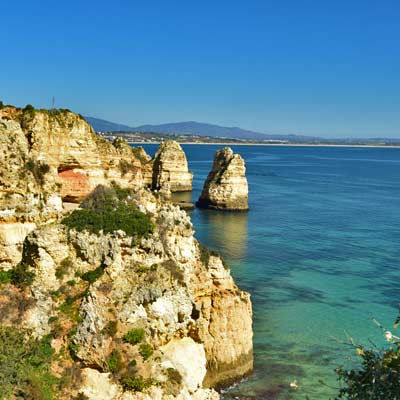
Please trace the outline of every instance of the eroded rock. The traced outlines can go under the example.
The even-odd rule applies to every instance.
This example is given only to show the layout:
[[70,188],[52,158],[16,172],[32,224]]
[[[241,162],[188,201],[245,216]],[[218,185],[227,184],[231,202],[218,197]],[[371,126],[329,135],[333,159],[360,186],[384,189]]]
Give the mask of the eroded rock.
[[169,189],[171,192],[190,191],[192,190],[192,184],[193,174],[188,169],[188,165],[185,154],[181,147],[176,141],[169,140],[162,143],[156,153],[153,159],[152,188],[158,190],[165,187]]
[[245,175],[245,163],[242,157],[238,154],[234,154],[231,148],[226,147],[216,152],[212,168],[206,180],[200,197],[196,204],[199,208],[206,208],[222,210],[237,210],[239,211],[248,210],[248,184]]

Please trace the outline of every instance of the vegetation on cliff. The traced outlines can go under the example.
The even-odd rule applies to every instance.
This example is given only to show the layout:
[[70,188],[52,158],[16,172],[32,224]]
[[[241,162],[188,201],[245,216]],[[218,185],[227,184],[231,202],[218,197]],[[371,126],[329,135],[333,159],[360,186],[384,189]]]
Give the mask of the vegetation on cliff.
[[58,380],[52,374],[50,368],[54,351],[51,345],[52,336],[46,336],[41,339],[35,339],[27,332],[13,328],[0,325],[0,399],[9,398],[14,395],[18,398],[41,400],[50,400],[54,398],[54,387]]
[[134,236],[139,238],[151,233],[154,227],[149,217],[145,214],[138,210],[137,206],[129,202],[129,191],[116,187],[112,188],[98,187],[82,204],[82,209],[75,210],[69,215],[62,220],[62,223],[70,228],[79,231],[87,231],[91,233],[98,233],[102,231],[105,233],[111,233],[120,230],[124,231],[128,236]]

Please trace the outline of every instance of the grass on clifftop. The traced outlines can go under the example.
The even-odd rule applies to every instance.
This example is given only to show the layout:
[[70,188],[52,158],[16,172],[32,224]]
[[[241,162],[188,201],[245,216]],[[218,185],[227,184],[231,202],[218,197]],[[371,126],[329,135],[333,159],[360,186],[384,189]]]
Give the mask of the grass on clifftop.
[[141,237],[153,232],[154,227],[149,217],[137,209],[136,205],[130,203],[126,200],[128,197],[127,192],[120,188],[112,188],[98,187],[81,205],[82,209],[76,210],[62,220],[62,223],[72,229],[83,231],[85,230],[91,233],[98,233],[102,231],[105,233],[111,233],[120,230],[124,231],[129,236]]

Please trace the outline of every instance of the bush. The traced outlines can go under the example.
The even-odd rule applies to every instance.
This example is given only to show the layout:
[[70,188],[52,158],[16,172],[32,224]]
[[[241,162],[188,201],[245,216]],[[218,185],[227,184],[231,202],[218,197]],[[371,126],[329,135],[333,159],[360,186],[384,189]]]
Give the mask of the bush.
[[19,398],[41,400],[50,400],[55,398],[55,386],[57,379],[51,375],[51,363],[53,354],[53,350],[51,346],[51,337],[47,336],[40,340],[36,340],[27,332],[10,327],[0,326],[0,393],[0,398]]
[[140,392],[144,390],[144,389],[148,387],[148,385],[144,379],[140,376],[128,376],[123,378],[122,378],[121,382],[123,386],[126,390],[131,390]]
[[67,257],[68,258],[63,259],[58,267],[56,268],[55,275],[58,279],[62,279],[64,275],[65,275],[70,271],[73,266],[73,262],[72,262],[71,258]]
[[114,372],[121,368],[121,357],[119,352],[117,351],[119,350],[114,349],[106,361],[108,371],[113,372]]
[[29,266],[23,262],[22,262],[17,265],[11,270],[11,283],[23,289],[26,287],[30,286],[33,282],[33,281],[35,277],[35,273],[28,270]]
[[3,102],[1,100],[0,102],[0,109],[4,108],[5,106]]
[[136,206],[125,201],[129,196],[129,191],[118,187],[110,188],[98,187],[81,205],[84,209],[75,210],[68,216],[63,219],[62,223],[71,228],[81,231],[86,230],[92,233],[98,233],[102,231],[105,233],[111,233],[120,230],[124,231],[127,235],[140,237],[153,232],[154,227],[149,217],[145,214],[138,210]]
[[11,282],[12,276],[12,270],[7,270],[9,271],[0,271],[0,284],[5,284]]
[[143,341],[145,337],[145,331],[142,329],[133,329],[129,331],[123,336],[123,339],[124,341],[133,345],[137,344]]
[[[399,399],[400,393],[400,338],[394,335],[378,324],[384,332],[384,336],[390,344],[387,349],[379,349],[375,347],[371,349],[366,349],[362,346],[356,346],[357,355],[361,357],[361,364],[359,368],[347,370],[342,366],[336,369],[338,380],[343,386],[335,400],[345,399],[358,400],[380,400]],[[400,321],[400,316],[395,323],[395,328]]]
[[100,266],[95,269],[96,270],[89,271],[81,275],[81,278],[91,284],[95,282],[98,279],[104,274],[104,267],[102,266]]
[[23,111],[26,112],[34,112],[35,110],[35,109],[31,104],[27,104],[24,108]]
[[86,289],[85,291],[79,293],[74,296],[68,296],[65,301],[65,302],[60,305],[59,310],[59,311],[73,321],[80,323],[82,320],[79,313],[81,299],[87,294],[87,293]]
[[143,358],[143,360],[146,360],[151,357],[153,353],[153,349],[152,348],[149,344],[145,343],[140,346],[139,352]]
[[106,325],[102,330],[102,334],[107,335],[112,337],[116,335],[117,331],[118,325],[117,321],[109,321]]

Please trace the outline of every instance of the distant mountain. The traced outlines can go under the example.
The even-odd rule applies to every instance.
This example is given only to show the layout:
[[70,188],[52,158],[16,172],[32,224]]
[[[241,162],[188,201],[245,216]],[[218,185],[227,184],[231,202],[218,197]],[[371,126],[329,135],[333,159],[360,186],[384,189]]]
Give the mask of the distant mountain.
[[191,121],[185,122],[169,123],[157,125],[143,125],[136,128],[137,131],[144,132],[152,132],[170,134],[186,134],[204,136],[227,138],[246,139],[256,139],[260,140],[267,139],[274,135],[269,135],[244,129],[237,127],[224,127],[216,125]]
[[119,131],[130,132],[135,131],[135,128],[130,127],[126,125],[116,123],[108,121],[101,119],[85,116],[86,121],[93,127],[95,131],[100,132],[108,132]]
[[183,134],[205,136],[225,138],[262,140],[275,139],[286,140],[293,135],[276,135],[268,134],[247,130],[237,127],[225,127],[212,124],[202,123],[193,121],[170,123],[155,125],[144,125],[136,127],[132,127],[92,117],[84,117],[93,127],[95,131],[106,132],[113,132],[117,131],[124,132],[149,132],[167,134]]

